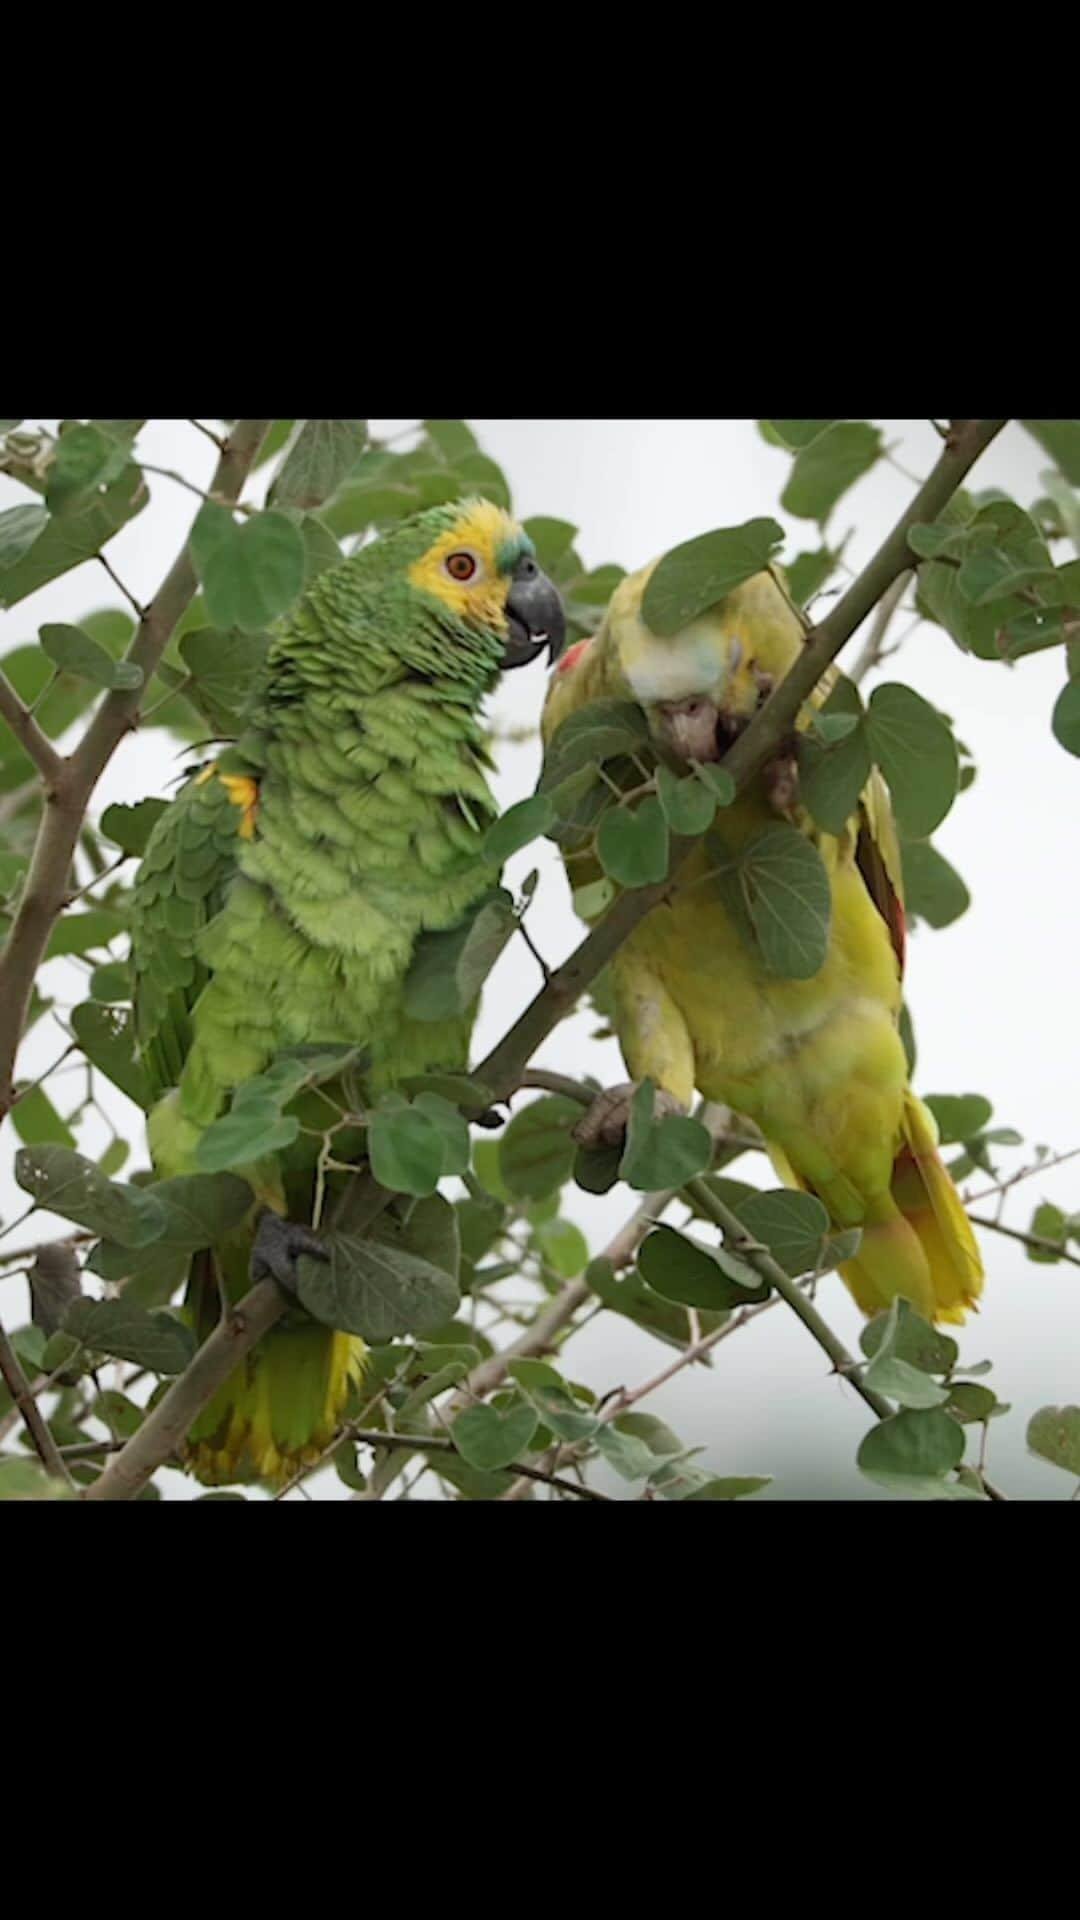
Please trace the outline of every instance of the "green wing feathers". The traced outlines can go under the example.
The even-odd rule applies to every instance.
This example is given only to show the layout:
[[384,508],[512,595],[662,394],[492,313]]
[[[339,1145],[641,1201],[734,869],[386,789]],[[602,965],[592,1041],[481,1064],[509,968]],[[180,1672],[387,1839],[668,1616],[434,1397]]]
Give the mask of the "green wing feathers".
[[240,838],[250,826],[254,783],[219,774],[214,763],[192,778],[156,823],[135,882],[132,943],[135,1027],[143,1063],[155,1095],[160,1097],[178,1084],[193,1041],[192,1010],[211,974],[196,952],[201,934],[223,905],[228,885],[236,870]]

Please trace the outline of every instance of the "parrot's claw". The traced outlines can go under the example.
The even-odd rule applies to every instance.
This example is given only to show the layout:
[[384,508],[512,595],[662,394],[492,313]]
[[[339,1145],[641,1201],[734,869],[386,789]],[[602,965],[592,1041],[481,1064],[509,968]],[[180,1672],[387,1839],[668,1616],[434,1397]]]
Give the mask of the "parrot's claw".
[[[582,1119],[572,1131],[572,1138],[580,1145],[587,1148],[618,1145],[623,1142],[629,1122],[631,1104],[639,1083],[630,1082],[620,1084],[606,1090],[596,1097]],[[657,1121],[671,1114],[685,1112],[682,1104],[672,1095],[662,1089],[656,1089],[653,1116]]]
[[288,1221],[269,1209],[264,1209],[259,1219],[249,1265],[249,1277],[253,1283],[271,1277],[291,1296],[297,1296],[299,1281],[297,1260],[303,1254],[328,1263],[330,1257],[329,1252],[311,1228]]

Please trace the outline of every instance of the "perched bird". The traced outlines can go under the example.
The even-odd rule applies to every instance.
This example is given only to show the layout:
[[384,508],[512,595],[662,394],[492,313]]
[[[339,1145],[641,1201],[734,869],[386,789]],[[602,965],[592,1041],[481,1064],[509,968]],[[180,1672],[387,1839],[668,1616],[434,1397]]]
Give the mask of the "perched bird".
[[[671,1105],[686,1108],[695,1089],[757,1122],[780,1178],[819,1197],[836,1228],[861,1227],[859,1253],[839,1270],[863,1312],[873,1315],[900,1294],[929,1319],[960,1322],[982,1289],[982,1268],[972,1230],[939,1154],[934,1116],[911,1090],[899,1023],[904,952],[903,873],[888,791],[876,769],[839,837],[822,831],[799,802],[794,738],[717,818],[725,844],[736,851],[768,825],[784,819],[815,843],[828,876],[832,901],[825,961],[809,979],[771,975],[726,908],[703,842],[681,866],[670,896],[646,916],[616,953],[611,968],[618,1039],[634,1082],[649,1076]],[[590,701],[616,698],[642,705],[659,759],[681,771],[722,758],[802,650],[802,627],[782,586],[770,571],[755,575],[671,638],[654,635],[642,620],[642,599],[655,562],[618,585],[596,637],[568,650],[549,684],[542,725],[546,744],[566,718]],[[584,1142],[614,1141],[624,1127],[633,1085],[603,1095],[577,1132]],[[600,874],[587,841],[563,853],[575,891]]]
[[[429,509],[317,576],[293,610],[278,622],[237,743],[191,777],[154,827],[136,880],[132,958],[137,1045],[157,1099],[148,1126],[153,1165],[160,1178],[191,1172],[200,1137],[229,1106],[233,1092],[288,1048],[316,1044],[363,1048],[363,1091],[373,1100],[411,1074],[464,1068],[475,1008],[453,1021],[420,1024],[403,1013],[403,985],[418,935],[455,926],[498,878],[483,850],[484,831],[495,814],[479,708],[501,671],[559,651],[565,629],[561,603],[522,528],[500,507],[474,500]],[[186,1463],[205,1484],[248,1479],[276,1482],[328,1445],[365,1346],[293,1310],[239,1366],[194,1423]],[[221,1311],[214,1257],[230,1300],[267,1272],[294,1290],[299,1254],[326,1255],[311,1228],[318,1142],[302,1131],[294,1144],[238,1169],[257,1196],[250,1215],[214,1254],[194,1256],[185,1304],[202,1339]],[[363,1134],[335,1139],[335,1156],[362,1151]]]

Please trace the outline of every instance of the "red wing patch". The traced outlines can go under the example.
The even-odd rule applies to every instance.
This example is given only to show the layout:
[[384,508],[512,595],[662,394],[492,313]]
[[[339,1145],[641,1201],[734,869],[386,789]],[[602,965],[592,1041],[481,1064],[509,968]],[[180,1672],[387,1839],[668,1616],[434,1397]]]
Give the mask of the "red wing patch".
[[897,959],[901,978],[904,972],[906,945],[906,919],[903,906],[895,891],[882,855],[865,823],[859,833],[856,848],[856,863],[872,900],[885,921]]
[[580,640],[570,647],[558,662],[555,670],[557,674],[562,674],[572,667],[592,644],[591,638],[587,637]]

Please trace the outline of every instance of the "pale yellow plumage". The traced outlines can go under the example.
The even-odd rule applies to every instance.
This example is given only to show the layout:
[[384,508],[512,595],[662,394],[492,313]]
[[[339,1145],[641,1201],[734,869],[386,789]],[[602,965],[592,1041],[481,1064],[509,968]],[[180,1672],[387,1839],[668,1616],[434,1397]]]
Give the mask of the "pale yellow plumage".
[[[901,864],[887,789],[876,772],[841,835],[824,834],[796,801],[782,815],[815,841],[829,877],[832,899],[830,939],[823,966],[808,980],[769,975],[726,911],[702,846],[684,864],[672,895],[637,927],[612,961],[617,1032],[632,1078],[648,1076],[686,1105],[695,1090],[748,1116],[762,1129],[781,1179],[817,1193],[837,1227],[862,1227],[860,1255],[840,1271],[864,1312],[876,1312],[900,1292],[930,1318],[961,1321],[981,1288],[982,1270],[972,1231],[936,1150],[934,1118],[911,1091],[899,1030],[903,933]],[[780,583],[768,572],[745,583],[673,638],[661,639],[646,629],[639,610],[652,566],[620,582],[596,639],[569,655],[552,679],[543,719],[545,741],[582,703],[599,698],[633,699],[644,706],[661,747],[669,751],[676,726],[696,739],[716,706],[721,729],[745,725],[801,651],[803,630]],[[777,818],[779,786],[760,776],[720,817],[725,842],[735,850]],[[599,875],[594,856],[587,850],[567,854],[567,869],[576,890]]]

